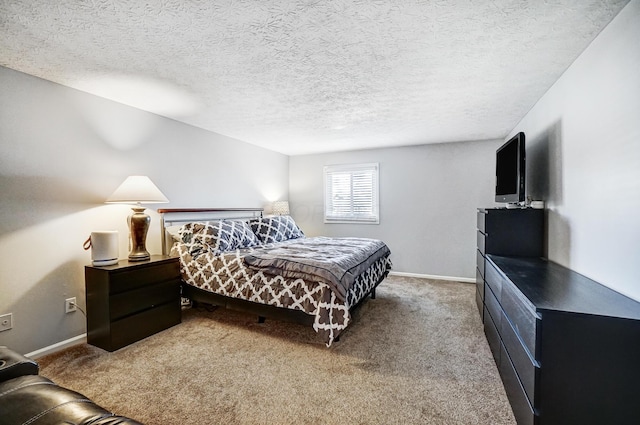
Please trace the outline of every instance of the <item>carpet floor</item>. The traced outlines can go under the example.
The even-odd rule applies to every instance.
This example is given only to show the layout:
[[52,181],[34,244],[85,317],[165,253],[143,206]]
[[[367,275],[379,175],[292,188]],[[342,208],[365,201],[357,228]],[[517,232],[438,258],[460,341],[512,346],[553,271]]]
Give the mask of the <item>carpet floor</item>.
[[513,425],[515,421],[484,335],[475,302],[475,286],[471,284],[391,276],[379,286],[376,299],[368,299],[356,310],[351,325],[331,348],[326,348],[309,326],[269,320],[259,324],[255,316],[219,309],[212,311],[200,308],[184,310],[181,324],[111,353],[84,343],[39,359],[41,374],[61,385],[82,393],[106,408],[149,425],[186,423],[195,424],[474,424]]

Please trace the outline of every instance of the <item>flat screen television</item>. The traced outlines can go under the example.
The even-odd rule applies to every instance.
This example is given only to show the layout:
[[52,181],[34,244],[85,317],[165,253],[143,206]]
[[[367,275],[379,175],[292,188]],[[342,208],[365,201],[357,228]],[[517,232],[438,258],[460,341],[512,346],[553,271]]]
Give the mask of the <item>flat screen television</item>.
[[516,204],[525,202],[525,133],[519,132],[498,149],[496,153],[496,180],[495,201],[499,203]]

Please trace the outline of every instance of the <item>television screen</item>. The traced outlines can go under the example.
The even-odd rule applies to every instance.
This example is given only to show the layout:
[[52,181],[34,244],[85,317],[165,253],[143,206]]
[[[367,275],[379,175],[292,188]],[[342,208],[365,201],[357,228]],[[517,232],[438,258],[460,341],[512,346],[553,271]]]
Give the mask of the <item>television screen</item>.
[[496,153],[496,183],[495,202],[514,203],[524,202],[525,198],[525,136],[523,132],[520,132],[499,148]]

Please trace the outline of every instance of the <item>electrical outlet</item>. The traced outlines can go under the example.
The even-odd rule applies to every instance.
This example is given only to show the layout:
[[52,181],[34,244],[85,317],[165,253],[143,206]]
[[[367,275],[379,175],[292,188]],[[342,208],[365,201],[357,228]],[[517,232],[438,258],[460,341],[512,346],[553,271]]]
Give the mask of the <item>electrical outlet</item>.
[[8,313],[0,316],[0,331],[4,331],[12,329],[12,313]]
[[65,313],[68,313],[75,312],[77,308],[76,301],[76,297],[72,297],[65,300]]

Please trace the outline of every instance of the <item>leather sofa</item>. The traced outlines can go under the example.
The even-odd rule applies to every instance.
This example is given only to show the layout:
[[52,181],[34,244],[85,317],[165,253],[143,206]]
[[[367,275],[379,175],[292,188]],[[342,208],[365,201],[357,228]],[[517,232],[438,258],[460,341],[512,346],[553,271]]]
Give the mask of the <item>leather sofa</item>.
[[26,424],[37,425],[60,424],[112,425],[141,424],[134,420],[116,415],[99,406],[80,393],[58,386],[50,380],[39,375],[39,368],[37,363],[3,346],[0,346],[0,425]]

